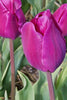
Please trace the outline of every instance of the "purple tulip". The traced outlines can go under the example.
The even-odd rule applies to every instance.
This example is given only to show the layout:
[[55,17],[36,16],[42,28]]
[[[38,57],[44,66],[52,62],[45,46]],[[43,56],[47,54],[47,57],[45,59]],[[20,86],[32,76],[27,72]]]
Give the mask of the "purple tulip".
[[67,36],[67,4],[64,4],[59,7],[61,8],[59,8],[55,11],[53,15],[56,20],[58,23],[63,33],[63,36]]
[[[0,36],[2,37],[14,39],[20,35],[20,30],[25,21],[25,18],[21,8],[22,4],[20,0],[14,0],[13,5],[11,1],[12,0],[0,0]],[[13,8],[10,7],[14,6],[13,7]]]
[[46,11],[40,13],[35,16],[36,17],[32,19],[31,22],[28,22],[24,24],[21,30],[22,35],[22,39],[23,49],[26,57],[32,66],[33,66],[37,69],[44,71],[47,71],[54,72],[56,69],[62,62],[65,56],[66,48],[65,41],[62,36],[62,33],[59,27],[53,17],[51,13],[50,14],[50,10],[46,10]]

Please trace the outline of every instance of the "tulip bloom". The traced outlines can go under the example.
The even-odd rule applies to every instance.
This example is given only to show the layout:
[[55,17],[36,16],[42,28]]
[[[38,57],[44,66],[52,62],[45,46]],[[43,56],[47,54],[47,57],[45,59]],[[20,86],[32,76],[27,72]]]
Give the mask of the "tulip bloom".
[[56,20],[58,23],[63,33],[63,36],[67,36],[67,4],[64,4],[59,7],[61,8],[59,8],[55,11],[53,15]]
[[[2,37],[14,39],[20,35],[20,30],[25,21],[25,18],[21,8],[22,5],[20,0],[14,0],[13,4],[12,4],[11,0],[0,0],[0,36]],[[13,9],[10,7],[13,5]]]
[[32,66],[33,66],[37,69],[44,71],[47,71],[54,72],[56,69],[62,62],[65,56],[66,48],[65,41],[62,36],[62,33],[59,27],[53,17],[51,13],[50,14],[50,10],[46,10],[46,11],[40,13],[35,16],[36,17],[32,19],[31,22],[28,22],[24,24],[21,30],[22,35],[22,39],[23,49],[26,57]]

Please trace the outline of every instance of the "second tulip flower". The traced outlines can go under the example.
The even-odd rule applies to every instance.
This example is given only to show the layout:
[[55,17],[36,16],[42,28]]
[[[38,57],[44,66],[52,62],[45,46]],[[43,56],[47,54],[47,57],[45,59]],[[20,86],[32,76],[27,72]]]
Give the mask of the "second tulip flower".
[[32,19],[31,22],[28,22],[24,24],[22,29],[21,31],[22,35],[22,39],[23,49],[26,56],[31,65],[35,67],[35,68],[43,71],[47,71],[54,72],[56,69],[62,62],[65,56],[66,48],[65,41],[62,36],[62,33],[59,27],[53,17],[51,13],[50,14],[50,10],[46,10],[46,11],[40,13],[35,16],[36,17]]
[[54,12],[54,14],[53,15],[55,19],[59,25],[63,33],[62,35],[65,36],[67,36],[67,3],[62,5]]
[[13,2],[10,0],[0,0],[0,36],[2,37],[14,39],[20,35],[20,33],[21,35],[20,30],[25,21],[25,18],[23,12],[21,8],[22,5],[21,0],[14,0]]

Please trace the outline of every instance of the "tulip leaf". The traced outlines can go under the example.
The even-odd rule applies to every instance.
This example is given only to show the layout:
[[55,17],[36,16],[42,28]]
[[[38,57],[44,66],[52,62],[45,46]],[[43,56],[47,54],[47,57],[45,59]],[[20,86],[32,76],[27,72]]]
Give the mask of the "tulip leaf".
[[16,88],[16,93],[15,100],[23,100],[21,99],[26,100],[34,100],[34,92],[32,87],[32,83],[30,81],[22,72],[18,71],[18,73],[22,81],[24,87],[20,90],[17,90]]
[[[21,46],[17,49],[16,50],[14,54],[14,58],[15,60],[14,59],[15,63],[15,76],[17,73],[17,69],[19,69],[21,63],[23,58],[23,54],[24,56],[22,46]],[[8,72],[5,78],[5,81],[7,81],[11,79],[10,76],[11,78],[11,73],[10,64],[9,63],[8,71]],[[8,64],[9,62],[10,62],[9,60]]]
[[46,0],[46,7],[44,8],[49,9],[51,10],[49,11],[53,11],[55,5],[54,4],[55,0]]
[[44,72],[39,71],[40,75],[39,79],[38,80],[33,86],[35,98],[35,100],[49,100],[49,96],[47,95],[49,95],[48,86],[48,85],[46,77],[46,73]]
[[1,79],[2,74],[1,69],[1,58],[0,60],[0,81]]
[[61,0],[63,5],[63,3],[67,3],[67,0]]
[[56,82],[56,88],[61,87],[62,87],[63,83],[67,80],[67,74],[66,76],[67,70],[67,66],[66,68],[67,62],[67,53],[65,57],[65,58],[61,66],[62,67],[62,71],[60,73]]
[[25,14],[28,10],[30,8],[30,4],[26,1],[28,0],[21,0],[22,2],[22,9],[24,13]]
[[31,12],[32,16],[34,16],[40,12],[41,10],[41,8],[42,10],[45,5],[45,0],[27,0],[29,4],[33,5],[32,6]]
[[5,68],[5,66],[8,62],[9,59],[8,58],[10,50],[9,45],[9,39],[4,39],[4,41],[2,47],[2,52],[3,64],[4,62],[3,68]]
[[[4,39],[4,41],[2,47],[2,53],[3,65],[3,72],[10,58],[10,40],[8,39]],[[13,45],[14,43],[14,51],[21,45],[21,41],[20,38],[16,38],[18,39],[15,39]]]
[[[4,71],[2,78],[3,88],[4,90],[2,91],[7,90],[8,94],[10,90],[11,80],[11,72],[10,63],[10,59]],[[23,54],[24,56],[22,46],[21,46],[17,49],[16,50],[14,54],[15,59],[14,57],[15,61],[15,76],[17,73],[18,68],[19,69],[23,59]],[[7,85],[8,83],[8,87]]]
[[[61,66],[61,68],[62,68],[60,72],[57,76],[57,78],[55,82],[55,90],[58,97],[58,100],[66,100],[67,96],[67,53],[65,57],[65,58]],[[61,97],[61,98],[60,99],[60,97]]]
[[21,44],[21,38],[19,37],[15,39],[13,45],[14,43],[14,52]]
[[52,75],[53,85],[55,83],[57,75],[58,75],[61,69],[61,66],[59,66],[56,70],[56,71],[52,73]]
[[5,100],[9,100],[8,99],[7,91],[5,91],[5,97],[4,95],[5,99]]

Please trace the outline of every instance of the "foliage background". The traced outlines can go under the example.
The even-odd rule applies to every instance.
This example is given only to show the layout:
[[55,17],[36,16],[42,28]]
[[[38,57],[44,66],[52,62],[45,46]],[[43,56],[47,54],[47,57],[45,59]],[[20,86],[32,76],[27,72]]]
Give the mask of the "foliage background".
[[[31,82],[29,78],[30,77],[28,77],[20,71],[24,66],[30,65],[25,57],[24,53],[23,52],[22,44],[21,39],[19,36],[18,38],[14,40],[14,48],[15,70],[15,76],[17,76],[17,74],[18,74],[22,82],[23,86],[23,88],[19,90],[18,89],[16,86],[16,91],[15,100],[49,100],[49,96],[48,85],[47,81],[46,74],[45,72],[38,71],[39,75],[39,77],[37,81],[33,84]],[[3,100],[5,97],[5,100],[8,100],[9,95],[10,97],[11,85],[11,77],[10,60],[10,52],[9,43],[9,39],[5,39],[1,37],[0,38],[0,100]],[[58,5],[64,4],[62,3],[67,3],[67,0],[22,0],[22,9],[25,15],[27,21],[31,20],[36,14],[47,9],[50,9],[52,13],[60,6]],[[59,66],[59,68],[53,73],[52,74],[53,83],[55,92],[55,96],[56,100],[67,100],[67,53],[66,56],[61,66]],[[67,37],[65,38],[66,40],[67,42]]]

